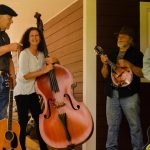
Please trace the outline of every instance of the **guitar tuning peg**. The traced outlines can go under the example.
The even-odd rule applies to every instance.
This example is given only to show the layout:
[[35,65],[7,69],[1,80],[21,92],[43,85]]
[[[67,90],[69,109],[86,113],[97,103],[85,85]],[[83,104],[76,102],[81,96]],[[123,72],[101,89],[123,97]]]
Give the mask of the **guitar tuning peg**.
[[9,79],[5,79],[2,85],[8,88],[9,88]]

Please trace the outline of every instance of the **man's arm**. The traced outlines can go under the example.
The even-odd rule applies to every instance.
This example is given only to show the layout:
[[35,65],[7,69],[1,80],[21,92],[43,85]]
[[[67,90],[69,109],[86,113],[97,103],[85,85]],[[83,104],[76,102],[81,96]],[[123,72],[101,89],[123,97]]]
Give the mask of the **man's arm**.
[[119,61],[119,65],[122,67],[129,67],[135,75],[141,78],[143,77],[143,75],[142,68],[137,66],[136,66],[130,62],[124,59],[120,59]]
[[141,78],[143,77],[143,75],[142,68],[136,66],[130,63],[130,67],[133,73],[137,76]]
[[0,46],[0,56],[4,55],[4,54],[9,52],[12,51],[16,51],[20,50],[21,45],[18,43],[10,43],[12,44],[4,45],[5,46]]
[[101,55],[100,58],[103,65],[101,69],[101,73],[104,78],[106,78],[107,77],[109,73],[107,61],[108,61],[108,59],[107,55]]
[[9,43],[8,45],[0,46],[0,56],[4,55],[4,54],[9,52],[10,51],[9,47]]
[[107,64],[103,64],[101,71],[102,76],[105,78],[107,77],[109,72],[108,69],[108,65]]

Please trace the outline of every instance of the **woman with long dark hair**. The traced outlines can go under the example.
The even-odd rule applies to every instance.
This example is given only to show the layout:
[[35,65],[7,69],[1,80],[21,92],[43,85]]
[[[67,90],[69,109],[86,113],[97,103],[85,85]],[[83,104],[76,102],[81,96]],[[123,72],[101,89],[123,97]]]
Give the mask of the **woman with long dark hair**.
[[14,93],[17,106],[18,113],[18,117],[21,130],[20,133],[20,141],[22,149],[22,150],[26,150],[25,142],[26,134],[26,129],[28,121],[28,114],[30,110],[32,116],[35,121],[40,148],[42,150],[47,150],[47,146],[41,137],[39,130],[39,114],[41,113],[41,109],[38,96],[36,93],[34,85],[36,78],[50,71],[53,67],[52,63],[54,63],[55,59],[50,57],[46,58],[44,58],[43,49],[43,42],[42,37],[38,28],[34,27],[30,27],[30,28],[26,30],[22,37],[21,42],[23,45],[23,49],[20,54],[19,57],[19,69],[17,75],[16,81],[17,83],[14,90]]

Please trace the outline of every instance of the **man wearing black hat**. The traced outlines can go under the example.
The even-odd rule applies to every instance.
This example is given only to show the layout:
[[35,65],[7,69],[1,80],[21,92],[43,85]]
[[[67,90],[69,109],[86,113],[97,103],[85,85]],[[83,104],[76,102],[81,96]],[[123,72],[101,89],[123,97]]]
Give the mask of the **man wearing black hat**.
[[13,80],[13,84],[15,84],[15,72],[14,65],[12,60],[11,51],[18,51],[20,48],[20,44],[18,43],[10,43],[10,41],[9,37],[5,31],[5,30],[9,29],[10,26],[13,22],[12,18],[16,16],[17,16],[16,12],[11,8],[5,5],[1,4],[0,5],[0,119],[2,119],[6,117],[7,109],[9,98],[9,89],[7,85],[7,84],[9,77],[10,76]]
[[100,57],[103,64],[101,71],[102,75],[106,80],[106,94],[107,98],[106,105],[106,112],[108,128],[106,147],[107,150],[118,150],[118,133],[122,118],[122,114],[124,114],[129,124],[130,129],[131,141],[133,150],[142,150],[143,145],[143,141],[142,132],[139,114],[140,112],[139,101],[140,101],[139,97],[140,77],[144,76],[142,75],[143,54],[139,50],[134,47],[134,39],[135,35],[132,29],[125,26],[121,28],[121,29],[118,35],[117,42],[117,48],[108,55],[101,55]]

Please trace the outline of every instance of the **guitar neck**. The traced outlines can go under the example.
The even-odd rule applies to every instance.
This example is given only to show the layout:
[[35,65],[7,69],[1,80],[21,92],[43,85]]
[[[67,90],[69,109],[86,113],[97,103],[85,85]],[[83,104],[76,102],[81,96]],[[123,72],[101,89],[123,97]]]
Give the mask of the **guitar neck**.
[[13,107],[13,90],[10,89],[9,96],[9,107],[8,120],[8,130],[11,131],[12,129],[12,121]]
[[113,62],[108,59],[107,62],[108,64],[112,69],[114,72],[116,68],[116,66]]
[[[100,56],[103,55],[105,55],[103,48],[97,45],[98,46],[94,46],[96,47],[94,48],[98,56],[99,54]],[[116,66],[113,62],[108,59],[107,62],[109,66],[110,64],[110,66],[114,72],[116,68]]]

